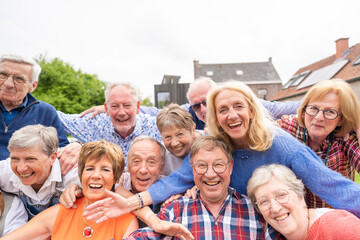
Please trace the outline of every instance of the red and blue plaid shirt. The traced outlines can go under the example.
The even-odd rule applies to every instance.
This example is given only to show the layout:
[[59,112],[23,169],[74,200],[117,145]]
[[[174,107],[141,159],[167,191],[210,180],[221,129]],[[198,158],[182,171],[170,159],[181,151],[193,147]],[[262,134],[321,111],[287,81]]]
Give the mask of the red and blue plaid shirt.
[[[315,153],[323,160],[327,157],[326,166],[331,169],[354,181],[354,174],[356,170],[360,174],[360,153],[359,142],[354,132],[350,132],[350,138],[346,141],[341,137],[337,137],[335,132],[329,135],[323,142],[320,147]],[[285,115],[277,121],[281,128],[288,132],[300,141],[304,143],[304,133],[305,135],[305,143],[308,147],[309,139],[308,131],[304,127],[300,126],[295,115],[291,115],[289,116]],[[305,200],[309,208],[316,208],[331,207],[320,198],[307,189]],[[329,143],[331,146],[329,150],[328,149]]]
[[[238,239],[266,239],[276,239],[281,238],[281,234],[275,233],[273,229],[269,227],[265,233],[265,220],[257,213],[248,197],[238,194],[234,189],[229,188],[229,193],[217,217],[215,218],[200,198],[199,190],[197,194],[197,199],[193,200],[192,198],[184,197],[174,201],[160,210],[158,217],[163,220],[170,221],[182,224],[189,229],[195,239],[218,240],[229,239],[227,240]],[[165,236],[154,232],[151,228],[147,227],[134,232],[128,239],[178,239],[175,237]]]

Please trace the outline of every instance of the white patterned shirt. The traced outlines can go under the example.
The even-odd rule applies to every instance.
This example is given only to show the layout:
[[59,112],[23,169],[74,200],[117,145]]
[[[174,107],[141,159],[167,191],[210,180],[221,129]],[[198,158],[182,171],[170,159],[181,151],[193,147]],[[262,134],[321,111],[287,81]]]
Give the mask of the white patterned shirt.
[[147,114],[136,114],[136,124],[134,129],[132,133],[124,139],[116,132],[112,124],[110,117],[105,114],[107,113],[100,113],[91,120],[91,113],[81,117],[77,114],[67,114],[57,111],[66,133],[71,135],[76,138],[83,143],[93,141],[97,141],[103,139],[107,141],[112,142],[119,145],[123,152],[125,159],[127,159],[128,151],[129,151],[131,142],[138,136],[142,135],[146,135],[150,136],[154,138],[160,142],[162,142],[161,135],[157,128],[156,123],[156,118],[151,116]]

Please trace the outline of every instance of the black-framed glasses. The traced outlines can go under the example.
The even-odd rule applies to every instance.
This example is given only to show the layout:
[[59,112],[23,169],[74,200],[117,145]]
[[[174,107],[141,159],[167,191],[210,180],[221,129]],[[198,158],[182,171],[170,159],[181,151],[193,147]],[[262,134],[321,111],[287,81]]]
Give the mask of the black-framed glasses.
[[205,107],[207,106],[206,99],[204,99],[204,100],[198,103],[195,103],[191,105],[191,108],[196,112],[200,110],[201,108],[201,104]]
[[290,198],[290,193],[289,191],[293,189],[291,189],[287,190],[284,189],[280,190],[279,190],[273,193],[272,192],[272,198],[267,198],[269,197],[260,197],[255,203],[258,207],[261,210],[265,211],[271,208],[271,199],[273,198],[274,199],[280,204],[284,204],[288,202]]
[[[213,171],[218,174],[221,174],[225,172],[229,163],[221,162],[215,162],[217,163],[213,163],[212,166]],[[205,163],[202,162],[195,164],[193,167],[196,173],[200,175],[204,175],[208,170],[208,165]]]
[[14,74],[8,74],[8,73],[4,71],[0,71],[0,83],[3,83],[11,76],[13,80],[14,84],[19,85],[23,85],[27,82],[26,78],[20,75]]
[[321,110],[323,112],[323,116],[327,119],[329,120],[333,120],[337,118],[338,116],[342,116],[334,109],[321,109],[313,105],[308,105],[305,107],[305,111],[309,116],[313,116],[317,115]]

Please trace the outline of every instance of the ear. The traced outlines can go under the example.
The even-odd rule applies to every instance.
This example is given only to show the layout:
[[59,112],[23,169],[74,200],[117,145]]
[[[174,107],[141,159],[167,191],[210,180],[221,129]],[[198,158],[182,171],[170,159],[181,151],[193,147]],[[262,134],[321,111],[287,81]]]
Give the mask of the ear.
[[136,108],[136,114],[139,114],[140,110],[140,101],[137,101]]
[[162,164],[160,171],[160,175],[162,175],[164,171],[165,164]]
[[51,167],[54,163],[57,157],[57,152],[54,152],[50,157],[50,165]]
[[32,93],[36,88],[38,84],[38,81],[37,81],[33,83],[32,83],[29,89],[29,92]]
[[109,111],[108,106],[106,102],[104,104],[105,111],[107,116],[111,115],[109,113]]
[[233,169],[234,159],[233,162],[232,160],[228,166],[230,171],[230,176],[232,173]]

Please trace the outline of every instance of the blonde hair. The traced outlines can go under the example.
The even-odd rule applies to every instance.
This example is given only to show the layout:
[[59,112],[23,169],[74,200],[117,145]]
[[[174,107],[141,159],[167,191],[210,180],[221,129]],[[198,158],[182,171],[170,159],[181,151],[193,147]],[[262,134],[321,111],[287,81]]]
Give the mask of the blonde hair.
[[318,99],[325,97],[327,94],[332,93],[336,94],[339,98],[339,107],[340,105],[339,113],[341,114],[342,120],[341,124],[338,129],[338,134],[343,135],[357,128],[360,124],[360,105],[358,100],[349,84],[344,81],[340,79],[333,79],[331,80],[326,80],[318,83],[311,87],[304,97],[303,101],[297,112],[298,116],[298,121],[301,126],[305,127],[305,109],[311,100]]
[[247,134],[248,142],[248,148],[253,150],[260,151],[265,151],[271,147],[274,136],[274,123],[271,116],[268,112],[260,103],[255,95],[250,88],[241,82],[232,80],[228,82],[221,84],[210,92],[207,97],[207,126],[213,136],[221,139],[227,143],[231,148],[233,153],[235,146],[231,139],[223,129],[218,125],[216,108],[215,104],[215,100],[219,93],[224,90],[230,90],[235,91],[243,95],[247,102],[249,106],[249,111],[253,112],[253,117],[251,120]]

